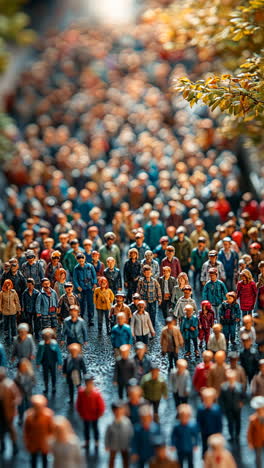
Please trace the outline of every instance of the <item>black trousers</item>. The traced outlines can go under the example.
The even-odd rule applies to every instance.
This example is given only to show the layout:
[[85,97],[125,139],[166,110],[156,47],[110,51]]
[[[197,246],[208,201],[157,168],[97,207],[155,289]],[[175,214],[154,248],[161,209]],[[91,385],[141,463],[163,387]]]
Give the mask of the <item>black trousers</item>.
[[183,468],[184,464],[184,461],[187,460],[188,464],[188,468],[193,468],[193,451],[187,452],[178,451],[178,460],[180,464],[180,467]]
[[49,381],[49,375],[51,376],[52,386],[54,389],[56,386],[56,363],[52,364],[44,365],[42,365],[43,369],[43,376],[45,388],[46,390],[48,389]]
[[164,300],[164,302],[163,300],[161,304],[161,308],[163,315],[163,316],[165,320],[169,315],[169,310],[171,306],[171,301],[169,300]]
[[187,403],[188,399],[188,397],[184,397],[178,396],[180,395],[176,392],[177,393],[173,393],[173,397],[175,402],[175,405],[177,408],[180,404]]
[[176,363],[178,359],[178,353],[174,352],[168,352],[167,355],[168,355],[169,365],[169,371],[175,366],[176,368]]
[[228,425],[229,433],[231,438],[235,437],[239,437],[241,428],[241,410],[239,409],[237,409],[233,411],[228,411],[226,414]]
[[6,342],[11,342],[14,336],[16,336],[17,333],[16,328],[16,322],[17,316],[16,314],[14,315],[3,315],[4,334]]
[[90,430],[92,430],[94,437],[95,442],[97,443],[99,439],[98,420],[92,421],[84,420],[84,437],[86,442],[89,442],[90,438]]
[[120,399],[123,399],[124,392],[125,390],[125,399],[127,396],[127,385],[124,383],[118,383],[118,394]]
[[31,454],[31,467],[33,468],[37,468],[37,464],[38,456],[40,455],[42,458],[42,464],[43,468],[47,468],[48,464],[47,454],[39,453],[38,452],[36,453]]

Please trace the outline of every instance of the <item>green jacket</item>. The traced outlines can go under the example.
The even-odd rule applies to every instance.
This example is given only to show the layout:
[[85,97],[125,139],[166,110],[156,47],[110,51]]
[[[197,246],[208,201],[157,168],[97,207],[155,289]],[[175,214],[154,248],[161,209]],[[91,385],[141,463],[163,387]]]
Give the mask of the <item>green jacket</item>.
[[107,265],[106,261],[108,257],[112,257],[116,260],[116,264],[117,268],[120,268],[121,259],[120,254],[120,250],[118,246],[114,244],[113,244],[111,248],[109,250],[106,245],[101,246],[99,250],[100,255],[100,259],[104,264],[106,267]]
[[182,267],[189,266],[189,263],[190,264],[188,260],[191,256],[192,248],[192,244],[190,240],[187,236],[185,236],[183,241],[181,242],[179,241],[178,236],[175,236],[171,243],[175,249],[175,255],[179,260]]
[[151,372],[150,372],[144,376],[141,380],[140,384],[142,388],[143,392],[143,396],[146,400],[153,401],[160,401],[162,397],[167,398],[168,394],[167,384],[166,383],[162,376],[159,376],[157,380],[153,380],[152,377]]

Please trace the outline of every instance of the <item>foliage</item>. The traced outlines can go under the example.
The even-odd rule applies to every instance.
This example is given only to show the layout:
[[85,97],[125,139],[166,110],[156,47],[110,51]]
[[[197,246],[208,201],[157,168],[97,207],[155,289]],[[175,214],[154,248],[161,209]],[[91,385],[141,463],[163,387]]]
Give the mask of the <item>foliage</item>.
[[191,106],[199,101],[207,105],[212,111],[216,109],[228,115],[223,121],[224,127],[230,137],[242,133],[251,137],[254,143],[264,144],[263,128],[264,120],[264,58],[263,54],[264,34],[264,0],[188,0],[177,2],[165,10],[158,9],[146,12],[143,19],[148,22],[155,23],[158,39],[166,50],[183,50],[187,47],[194,48],[200,61],[207,60],[210,73],[195,82],[191,81],[188,77],[176,78],[173,83],[173,90],[181,93]]

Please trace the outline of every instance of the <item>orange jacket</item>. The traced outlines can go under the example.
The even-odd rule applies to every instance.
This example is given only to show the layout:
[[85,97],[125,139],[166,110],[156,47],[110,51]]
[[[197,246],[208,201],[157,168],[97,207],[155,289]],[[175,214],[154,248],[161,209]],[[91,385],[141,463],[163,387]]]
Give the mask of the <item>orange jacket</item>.
[[249,425],[247,435],[248,443],[254,447],[252,448],[263,448],[264,446],[264,425],[260,420],[257,415],[257,413],[254,413],[249,419]]
[[40,452],[46,454],[49,452],[49,439],[52,434],[54,429],[53,416],[53,411],[48,408],[44,408],[41,413],[37,415],[34,409],[30,408],[26,413],[25,419],[24,430],[24,439],[27,450],[32,453]]

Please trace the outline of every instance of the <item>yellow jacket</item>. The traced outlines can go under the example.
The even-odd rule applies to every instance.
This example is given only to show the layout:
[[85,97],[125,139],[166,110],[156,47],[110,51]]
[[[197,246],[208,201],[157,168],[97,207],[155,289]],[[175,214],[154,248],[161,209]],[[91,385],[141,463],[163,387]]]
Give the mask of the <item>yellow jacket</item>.
[[95,306],[97,309],[106,310],[110,310],[112,304],[114,300],[114,294],[111,289],[101,289],[100,287],[96,287],[94,291],[94,302]]

